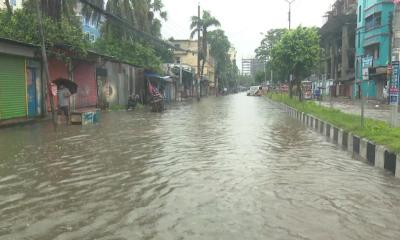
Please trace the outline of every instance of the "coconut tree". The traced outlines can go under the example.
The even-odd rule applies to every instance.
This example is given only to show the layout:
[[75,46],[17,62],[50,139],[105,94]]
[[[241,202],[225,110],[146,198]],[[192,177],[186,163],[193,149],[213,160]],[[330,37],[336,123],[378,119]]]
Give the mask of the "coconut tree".
[[203,14],[201,18],[197,17],[199,16],[193,16],[192,15],[190,28],[192,29],[191,36],[190,34],[191,40],[197,34],[200,29],[202,36],[198,36],[201,38],[202,45],[201,48],[201,52],[199,53],[201,61],[202,61],[201,66],[201,71],[200,76],[203,76],[205,63],[207,61],[208,45],[208,30],[212,27],[220,27],[221,25],[219,21],[214,17],[211,15],[209,11],[203,11]]

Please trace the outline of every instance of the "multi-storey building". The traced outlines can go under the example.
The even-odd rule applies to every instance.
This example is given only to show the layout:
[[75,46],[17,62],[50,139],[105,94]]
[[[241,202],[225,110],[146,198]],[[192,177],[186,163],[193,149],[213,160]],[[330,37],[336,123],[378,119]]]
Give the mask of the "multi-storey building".
[[[195,70],[198,75],[197,69],[198,51],[198,44],[197,40],[171,40],[171,42],[178,50],[174,50],[175,63],[180,63],[192,66]],[[203,76],[202,78],[203,82],[202,84],[202,88],[208,88],[202,90],[202,94],[204,95],[208,93],[214,93],[216,89],[215,78],[215,73],[214,60],[212,56],[208,53],[206,62],[204,66]]]
[[242,75],[252,76],[252,77],[256,76],[257,72],[264,72],[265,63],[264,63],[259,60],[255,58],[250,58],[252,59],[242,59]]
[[333,82],[333,86],[330,90],[332,95],[339,96],[351,97],[355,78],[355,40],[357,20],[356,10],[357,8],[357,0],[336,0],[331,9],[326,15],[326,23],[320,28],[321,40],[321,46],[323,50],[322,63],[322,73],[327,81]]
[[[394,7],[393,1],[387,0],[358,0],[357,23],[356,44],[356,78],[357,82],[354,87],[353,96],[360,96],[360,92],[362,91],[363,95],[368,98],[381,99],[383,96],[383,89],[387,84],[387,67],[390,61],[391,52],[392,26],[392,22]],[[365,69],[369,68],[369,74],[366,74]]]

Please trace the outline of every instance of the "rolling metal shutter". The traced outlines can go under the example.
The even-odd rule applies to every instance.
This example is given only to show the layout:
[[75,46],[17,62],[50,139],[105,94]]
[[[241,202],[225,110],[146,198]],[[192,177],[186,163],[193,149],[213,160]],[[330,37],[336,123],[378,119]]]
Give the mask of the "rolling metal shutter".
[[26,116],[26,94],[25,71],[25,59],[21,57],[0,54],[0,120],[11,119],[13,118],[24,117]]

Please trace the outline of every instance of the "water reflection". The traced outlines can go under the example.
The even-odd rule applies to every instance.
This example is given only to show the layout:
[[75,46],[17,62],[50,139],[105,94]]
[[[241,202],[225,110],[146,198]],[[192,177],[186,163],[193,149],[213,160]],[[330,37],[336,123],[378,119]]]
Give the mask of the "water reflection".
[[199,103],[184,103],[173,106],[165,114],[156,114],[143,111],[104,113],[100,125],[85,127],[61,127],[55,133],[51,125],[43,124],[0,130],[0,239],[287,239],[396,239],[400,233],[398,223],[400,219],[400,182],[382,171],[351,159],[348,155],[322,137],[289,118],[275,106],[264,99],[237,95],[221,98],[209,98]]

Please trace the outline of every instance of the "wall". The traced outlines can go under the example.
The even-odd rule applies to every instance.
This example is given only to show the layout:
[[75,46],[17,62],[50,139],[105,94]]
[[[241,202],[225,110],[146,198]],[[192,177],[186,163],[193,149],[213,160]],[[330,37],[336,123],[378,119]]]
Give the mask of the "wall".
[[106,63],[97,67],[106,71],[106,76],[98,77],[97,78],[99,89],[99,94],[102,99],[98,101],[105,101],[109,107],[120,105],[118,106],[123,106],[127,105],[127,102],[130,95],[136,92],[138,86],[135,86],[136,80],[136,69],[132,65],[115,62],[107,61]]
[[73,80],[78,86],[78,91],[76,95],[74,95],[75,103],[75,108],[77,109],[81,108],[96,107],[97,105],[97,87],[95,71],[95,64],[90,62],[74,60],[73,63]]

